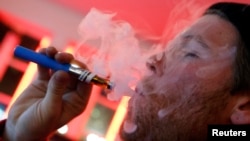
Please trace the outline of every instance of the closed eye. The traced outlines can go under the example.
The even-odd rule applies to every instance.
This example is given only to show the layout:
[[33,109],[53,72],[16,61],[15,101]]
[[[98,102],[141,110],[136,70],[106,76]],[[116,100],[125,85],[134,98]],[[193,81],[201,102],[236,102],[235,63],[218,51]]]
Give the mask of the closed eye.
[[189,52],[191,53],[187,53],[186,52],[185,57],[198,58],[200,57],[196,54],[194,53]]

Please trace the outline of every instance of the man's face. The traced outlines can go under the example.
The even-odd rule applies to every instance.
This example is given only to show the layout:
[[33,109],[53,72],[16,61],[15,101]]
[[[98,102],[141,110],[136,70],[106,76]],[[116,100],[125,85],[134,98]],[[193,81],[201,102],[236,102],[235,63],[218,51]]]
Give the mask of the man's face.
[[230,123],[230,118],[229,116],[233,101],[230,95],[230,91],[233,81],[233,65],[236,52],[236,47],[238,39],[238,34],[235,28],[228,22],[215,15],[207,15],[200,18],[199,20],[169,43],[164,52],[151,57],[148,61],[147,66],[153,72],[146,76],[138,85],[136,89],[136,93],[132,96],[129,103],[127,116],[121,129],[121,135],[125,140],[142,141],[155,141],[196,140],[206,140],[207,124]]

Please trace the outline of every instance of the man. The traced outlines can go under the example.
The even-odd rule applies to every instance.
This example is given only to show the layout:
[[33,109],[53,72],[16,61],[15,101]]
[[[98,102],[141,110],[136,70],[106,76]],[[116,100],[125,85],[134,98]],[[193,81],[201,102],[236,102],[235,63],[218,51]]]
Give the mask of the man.
[[[136,94],[133,95],[129,103],[128,112],[121,129],[121,138],[126,141],[174,141],[178,140],[185,141],[201,141],[207,139],[208,124],[250,124],[250,80],[248,79],[250,74],[250,43],[248,40],[250,33],[249,23],[250,15],[250,9],[249,5],[245,5],[233,3],[219,3],[210,7],[205,14],[190,27],[175,38],[166,48],[164,52],[151,57],[148,61],[147,65],[153,74],[144,77],[138,85],[136,89]],[[13,106],[11,110],[5,126],[3,140],[45,140],[54,131],[59,127],[72,119],[83,111],[87,103],[91,86],[75,81],[69,83],[70,79],[69,74],[60,71],[50,74],[48,69],[39,67],[39,78],[33,82],[20,97]],[[74,58],[67,54],[57,54],[56,50],[52,48],[47,48],[41,52],[55,58],[59,62],[67,63]]]
[[144,78],[137,88],[137,93],[131,98],[126,119],[122,129],[121,127],[122,138],[127,141],[174,141],[178,140],[187,141],[199,141],[206,140],[207,135],[208,124],[250,124],[250,85],[249,81],[250,67],[250,43],[248,38],[250,37],[250,6],[227,3],[221,3],[213,6],[199,19],[190,27],[174,39],[166,49],[165,51],[152,57],[149,61],[147,65],[152,71],[152,75]]

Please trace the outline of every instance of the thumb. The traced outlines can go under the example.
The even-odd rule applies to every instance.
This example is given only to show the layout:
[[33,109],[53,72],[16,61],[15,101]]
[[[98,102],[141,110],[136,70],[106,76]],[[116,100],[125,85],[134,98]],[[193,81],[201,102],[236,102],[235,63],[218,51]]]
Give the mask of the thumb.
[[66,72],[62,71],[58,71],[54,73],[49,81],[47,91],[45,98],[45,102],[48,107],[46,108],[50,108],[61,107],[62,99],[62,97],[66,90],[69,82],[69,76]]

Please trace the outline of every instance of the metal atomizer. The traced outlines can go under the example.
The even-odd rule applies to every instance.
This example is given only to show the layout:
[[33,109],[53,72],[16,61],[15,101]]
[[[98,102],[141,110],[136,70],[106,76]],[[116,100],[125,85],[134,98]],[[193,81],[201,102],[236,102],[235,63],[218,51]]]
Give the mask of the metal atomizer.
[[113,90],[114,86],[114,83],[108,80],[98,76],[85,69],[83,69],[78,61],[75,60],[73,61],[69,64],[61,64],[59,63],[55,60],[54,59],[42,54],[41,54],[29,49],[22,46],[17,46],[14,51],[14,56],[15,56],[22,59],[33,62],[38,64],[56,71],[58,70],[62,70],[66,72],[68,72],[77,76],[79,80],[84,82],[100,86],[106,89]]

